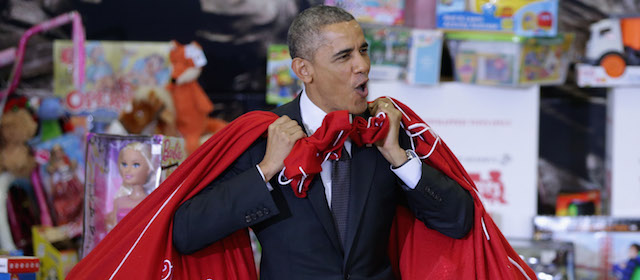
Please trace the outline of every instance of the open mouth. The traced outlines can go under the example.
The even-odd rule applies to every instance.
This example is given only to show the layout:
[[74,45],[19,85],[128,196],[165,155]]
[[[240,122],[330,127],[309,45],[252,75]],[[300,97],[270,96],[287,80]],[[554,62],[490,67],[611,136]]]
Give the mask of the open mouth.
[[368,80],[366,80],[356,86],[355,89],[357,93],[363,97],[365,97],[368,95],[368,91],[367,86]]

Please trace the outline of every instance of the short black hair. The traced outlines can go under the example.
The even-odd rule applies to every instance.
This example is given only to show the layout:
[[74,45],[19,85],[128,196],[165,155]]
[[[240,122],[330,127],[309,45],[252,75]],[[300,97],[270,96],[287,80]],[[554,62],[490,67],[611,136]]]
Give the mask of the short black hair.
[[287,41],[291,57],[292,58],[300,57],[306,59],[311,60],[319,45],[319,41],[323,38],[319,37],[321,29],[327,25],[355,20],[355,18],[348,12],[338,7],[322,5],[318,5],[307,9],[300,13],[293,21],[288,31],[287,37]]

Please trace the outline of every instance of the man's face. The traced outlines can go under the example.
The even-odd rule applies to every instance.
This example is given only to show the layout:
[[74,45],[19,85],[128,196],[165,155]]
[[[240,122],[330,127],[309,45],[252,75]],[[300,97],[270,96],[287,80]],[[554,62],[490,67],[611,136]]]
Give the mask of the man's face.
[[368,45],[365,39],[360,25],[355,21],[344,22],[328,25],[322,29],[321,34],[320,45],[314,54],[312,63],[313,69],[313,80],[308,84],[307,92],[311,100],[326,113],[339,110],[347,110],[351,113],[360,114],[366,110],[368,90],[367,86],[370,63],[368,52]]

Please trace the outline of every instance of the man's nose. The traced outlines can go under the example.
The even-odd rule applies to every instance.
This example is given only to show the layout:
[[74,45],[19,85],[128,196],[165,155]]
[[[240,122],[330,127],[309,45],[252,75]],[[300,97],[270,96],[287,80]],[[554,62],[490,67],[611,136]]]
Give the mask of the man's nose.
[[354,61],[353,62],[353,72],[356,73],[368,73],[370,68],[370,61],[367,53],[358,53],[355,57]]

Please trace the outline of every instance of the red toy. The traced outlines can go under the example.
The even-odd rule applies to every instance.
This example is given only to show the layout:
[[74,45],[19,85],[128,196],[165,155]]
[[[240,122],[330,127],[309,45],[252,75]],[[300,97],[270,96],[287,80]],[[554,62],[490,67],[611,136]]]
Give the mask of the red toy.
[[177,128],[184,138],[186,143],[187,153],[191,153],[200,146],[200,137],[208,133],[215,133],[225,126],[227,123],[219,119],[211,118],[207,115],[214,110],[214,106],[197,81],[203,67],[207,62],[202,49],[196,41],[186,45],[185,46],[173,40],[170,52],[170,61],[173,66],[171,77],[171,82],[167,87],[171,94],[175,107],[177,116],[176,121]]

